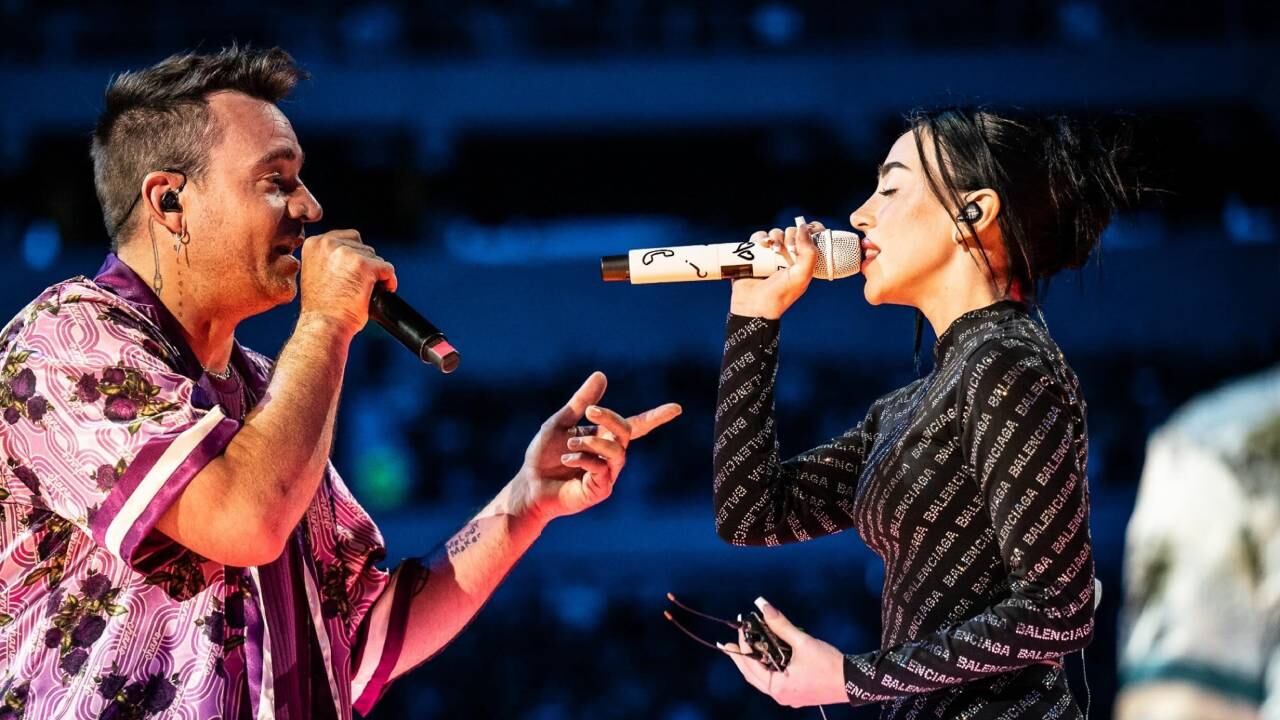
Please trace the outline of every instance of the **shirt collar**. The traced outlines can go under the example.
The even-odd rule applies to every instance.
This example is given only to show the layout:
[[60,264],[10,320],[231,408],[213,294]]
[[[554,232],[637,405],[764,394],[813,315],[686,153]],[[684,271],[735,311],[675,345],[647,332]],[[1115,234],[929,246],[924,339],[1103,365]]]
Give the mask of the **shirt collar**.
[[1001,300],[987,306],[967,312],[956,318],[937,340],[934,347],[934,357],[935,367],[941,366],[951,354],[952,349],[965,342],[977,331],[1015,314],[1025,314],[1028,308],[1024,303],[1014,300]]

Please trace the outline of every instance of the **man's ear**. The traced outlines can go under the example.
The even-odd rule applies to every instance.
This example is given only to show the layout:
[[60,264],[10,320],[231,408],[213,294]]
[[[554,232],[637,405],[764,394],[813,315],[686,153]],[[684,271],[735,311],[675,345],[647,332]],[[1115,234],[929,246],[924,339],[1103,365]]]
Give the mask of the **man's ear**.
[[181,234],[184,228],[181,192],[186,184],[186,178],[182,173],[170,171],[156,171],[147,174],[143,180],[141,194],[144,211],[150,219],[160,224],[174,234]]

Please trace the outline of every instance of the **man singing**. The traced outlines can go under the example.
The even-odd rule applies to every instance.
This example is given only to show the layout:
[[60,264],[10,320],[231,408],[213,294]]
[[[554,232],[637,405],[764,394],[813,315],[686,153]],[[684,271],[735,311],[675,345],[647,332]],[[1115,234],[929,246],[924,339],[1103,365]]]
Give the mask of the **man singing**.
[[[214,54],[178,56],[112,80],[91,146],[96,186],[113,249],[95,278],[76,277],[46,289],[0,332],[0,663],[0,717],[203,718],[345,718],[369,711],[391,680],[431,657],[462,629],[551,519],[587,508],[607,498],[624,463],[627,444],[680,413],[673,403],[627,418],[596,405],[605,391],[605,377],[596,372],[536,434],[514,479],[440,550],[385,572],[383,538],[328,461],[348,345],[366,323],[370,293],[379,282],[395,290],[396,272],[350,229],[304,238],[304,225],[321,220],[322,208],[300,178],[304,153],[278,105],[303,75],[283,50],[251,51],[233,47]],[[301,294],[297,324],[275,363],[235,342],[237,324]]]

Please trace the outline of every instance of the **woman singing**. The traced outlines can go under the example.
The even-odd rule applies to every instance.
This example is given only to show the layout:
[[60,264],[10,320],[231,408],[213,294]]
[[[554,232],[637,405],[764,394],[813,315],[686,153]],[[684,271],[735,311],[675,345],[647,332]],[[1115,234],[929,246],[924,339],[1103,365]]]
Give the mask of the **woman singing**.
[[881,648],[849,655],[797,629],[763,600],[757,601],[767,622],[795,652],[785,672],[771,672],[732,642],[724,647],[749,682],[784,705],[883,703],[882,718],[1075,718],[1082,715],[1067,686],[1061,659],[1092,639],[1095,588],[1088,520],[1086,409],[1076,377],[1044,326],[1027,313],[1044,281],[1060,270],[1082,266],[1118,206],[1133,194],[1118,172],[1122,149],[1064,119],[1025,119],[978,109],[917,113],[879,168],[877,190],[850,218],[862,234],[866,301],[913,306],[937,335],[930,374],[875,401],[862,421],[841,436],[787,461],[779,461],[773,413],[781,315],[804,293],[813,275],[816,252],[807,226],[755,233],[753,240],[794,258],[791,267],[764,280],[734,281],[716,416],[714,496],[718,534],[735,545],[771,545],[803,541],[853,528],[885,562]]

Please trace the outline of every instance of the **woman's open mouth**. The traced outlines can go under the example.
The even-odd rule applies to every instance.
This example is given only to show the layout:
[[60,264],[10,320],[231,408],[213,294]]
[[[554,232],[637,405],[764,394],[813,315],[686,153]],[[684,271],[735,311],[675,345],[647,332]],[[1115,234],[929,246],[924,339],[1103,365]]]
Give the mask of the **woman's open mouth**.
[[880,252],[879,247],[873,242],[864,237],[861,242],[862,254],[862,260],[863,264],[872,261]]

